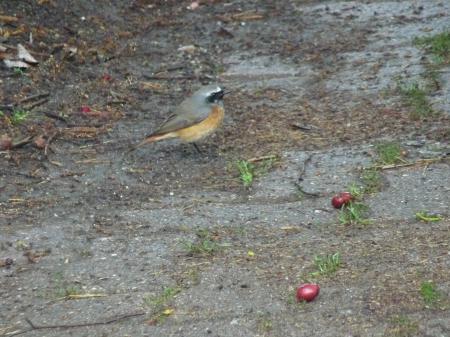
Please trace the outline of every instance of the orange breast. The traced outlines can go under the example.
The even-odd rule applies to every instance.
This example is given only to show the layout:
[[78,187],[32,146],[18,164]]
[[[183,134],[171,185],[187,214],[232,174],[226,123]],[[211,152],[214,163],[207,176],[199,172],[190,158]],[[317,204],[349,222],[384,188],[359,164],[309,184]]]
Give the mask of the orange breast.
[[224,109],[219,106],[214,106],[210,115],[206,119],[199,123],[190,127],[173,132],[178,137],[187,142],[193,142],[203,138],[209,135],[217,129],[222,122],[224,117]]

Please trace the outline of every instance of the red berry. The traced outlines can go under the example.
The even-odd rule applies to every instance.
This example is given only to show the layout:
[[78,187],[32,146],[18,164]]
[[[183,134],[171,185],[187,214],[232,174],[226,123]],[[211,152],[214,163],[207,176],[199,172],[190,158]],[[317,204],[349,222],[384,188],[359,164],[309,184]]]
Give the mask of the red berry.
[[34,141],[34,145],[38,148],[40,149],[44,149],[46,147],[47,143],[45,139],[41,134],[40,136],[36,137]]
[[343,200],[345,205],[346,204],[349,203],[352,199],[353,197],[351,193],[349,192],[342,192],[341,191],[340,196]]
[[319,285],[315,284],[304,284],[298,287],[296,297],[299,302],[304,301],[310,302],[313,301],[320,291],[320,289]]
[[12,145],[12,140],[9,136],[5,134],[0,137],[0,151],[9,150],[11,149],[13,144]]
[[338,209],[342,208],[342,206],[348,204],[353,198],[353,197],[350,192],[342,192],[333,197],[331,202],[333,206],[334,207]]
[[108,82],[112,80],[112,76],[106,73],[104,74],[103,74],[102,78],[104,81],[108,81]]
[[344,200],[340,195],[336,195],[332,198],[331,202],[334,208],[340,209],[344,204]]
[[84,113],[89,113],[91,112],[91,108],[88,106],[82,106],[81,108],[81,112]]

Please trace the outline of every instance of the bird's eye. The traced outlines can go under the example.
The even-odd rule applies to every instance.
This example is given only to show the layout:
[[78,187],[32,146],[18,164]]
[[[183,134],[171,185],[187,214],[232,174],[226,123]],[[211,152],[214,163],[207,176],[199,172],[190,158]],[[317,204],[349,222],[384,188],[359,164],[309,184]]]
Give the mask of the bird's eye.
[[224,91],[222,90],[215,92],[209,95],[207,99],[209,103],[214,103],[222,99],[224,95]]

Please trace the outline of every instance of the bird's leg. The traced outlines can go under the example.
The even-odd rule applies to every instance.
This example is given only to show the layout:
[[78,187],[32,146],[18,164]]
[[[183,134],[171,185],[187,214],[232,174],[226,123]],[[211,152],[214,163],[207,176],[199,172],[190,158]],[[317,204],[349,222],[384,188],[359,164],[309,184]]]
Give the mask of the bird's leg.
[[194,143],[192,143],[195,148],[199,154],[202,154],[202,152],[199,147],[198,147],[196,143],[192,142]]

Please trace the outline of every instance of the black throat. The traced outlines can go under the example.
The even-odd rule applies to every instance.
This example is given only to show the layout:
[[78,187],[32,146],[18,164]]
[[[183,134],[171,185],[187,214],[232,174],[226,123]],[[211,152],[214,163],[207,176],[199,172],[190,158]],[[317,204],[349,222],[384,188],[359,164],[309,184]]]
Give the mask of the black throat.
[[225,92],[222,90],[213,93],[207,97],[207,101],[210,103],[215,103],[223,99]]

